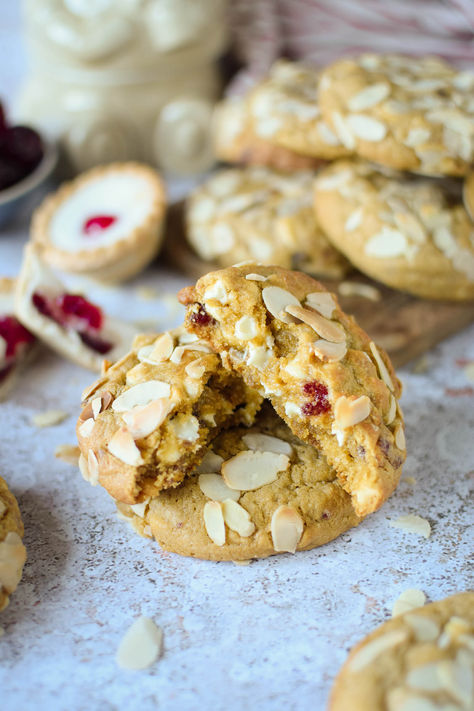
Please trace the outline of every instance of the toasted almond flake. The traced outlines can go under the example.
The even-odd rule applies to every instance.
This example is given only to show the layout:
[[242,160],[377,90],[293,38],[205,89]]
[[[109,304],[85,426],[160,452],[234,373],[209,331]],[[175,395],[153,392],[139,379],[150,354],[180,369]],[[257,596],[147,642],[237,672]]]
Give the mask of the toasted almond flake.
[[262,296],[265,306],[272,316],[286,323],[291,323],[292,319],[286,314],[286,307],[290,305],[299,306],[300,304],[299,300],[292,294],[286,290],[275,286],[264,287],[262,291]]
[[257,336],[258,332],[257,324],[254,318],[247,315],[242,317],[236,322],[234,332],[236,338],[244,340],[250,340]]
[[150,499],[151,498],[146,498],[143,502],[136,504],[131,505],[130,508],[136,516],[141,517],[139,518],[144,518],[147,507],[149,505]]
[[79,457],[78,463],[79,469],[83,478],[85,481],[89,481],[89,473],[87,465],[87,461],[83,454],[81,453]]
[[88,463],[89,481],[93,486],[97,485],[99,480],[99,465],[97,457],[93,450],[88,450],[88,456],[87,461]]
[[242,440],[249,450],[264,452],[272,452],[276,454],[283,454],[290,457],[293,452],[292,446],[286,441],[276,437],[256,432],[246,433],[242,438]]
[[439,691],[442,687],[439,678],[437,664],[432,663],[418,666],[409,670],[406,679],[407,685],[414,689],[422,691],[431,692]]
[[353,656],[348,665],[349,671],[353,673],[357,673],[361,671],[365,668],[384,652],[392,649],[407,639],[408,632],[404,629],[400,629],[389,632],[377,637],[372,641],[362,646],[357,653]]
[[386,365],[381,356],[374,342],[372,340],[369,345],[371,351],[378,368],[379,373],[381,378],[392,392],[394,391],[394,386],[393,382]]
[[379,232],[371,236],[366,242],[364,248],[365,253],[369,256],[382,259],[403,256],[407,253],[408,244],[406,236],[398,230],[384,226]]
[[195,469],[196,473],[206,473],[210,472],[215,473],[219,473],[221,469],[222,464],[224,461],[223,457],[209,450],[208,450],[204,456],[200,465]]
[[[418,642],[430,642],[434,641],[438,638],[440,631],[439,625],[433,620],[425,615],[405,611],[404,619],[404,623],[408,625],[413,631]],[[395,611],[395,604],[392,614],[394,616],[399,613]]]
[[289,464],[289,457],[283,454],[276,454],[272,452],[248,451],[243,451],[223,463],[221,471],[225,481],[228,486],[233,489],[243,491],[248,491],[257,489],[276,480],[279,473],[286,470]]
[[398,519],[389,521],[389,525],[392,527],[399,528],[410,533],[414,533],[429,539],[431,531],[431,526],[427,520],[415,514],[407,514],[409,515],[400,516]]
[[286,312],[302,321],[308,325],[320,336],[325,340],[335,343],[340,343],[345,342],[346,338],[344,329],[338,324],[325,318],[321,314],[309,309],[298,306],[290,305],[286,307]]
[[344,228],[347,231],[352,231],[358,228],[362,222],[363,212],[363,208],[358,208],[350,214],[345,223]]
[[163,398],[169,398],[171,394],[171,389],[169,384],[165,382],[157,380],[151,380],[137,384],[131,387],[114,400],[112,404],[112,409],[116,412],[120,413],[129,411],[138,406],[144,406],[155,400]]
[[56,410],[50,410],[35,414],[31,420],[32,424],[39,428],[54,426],[59,424],[65,420],[69,416],[67,412],[58,409]]
[[403,477],[402,481],[404,481],[410,485],[413,486],[417,485],[416,484],[416,480],[414,477],[410,476],[406,476],[404,477]]
[[338,137],[341,142],[347,149],[352,151],[355,147],[356,143],[353,134],[350,129],[346,121],[340,113],[336,111],[332,113],[332,120],[335,131]]
[[387,711],[457,711],[459,710],[451,705],[445,706],[440,706],[437,702],[433,702],[422,696],[403,687],[396,687],[389,690],[386,697]]
[[127,412],[123,413],[122,417],[130,433],[134,439],[140,439],[148,436],[158,428],[163,423],[167,416],[172,410],[174,406],[172,402],[167,398],[160,398],[149,403],[143,406],[138,406]]
[[474,383],[474,362],[470,362],[463,370],[465,376],[470,382]]
[[81,437],[87,438],[91,436],[93,430],[95,425],[94,419],[92,417],[86,420],[78,427],[78,431]]
[[118,665],[123,669],[136,670],[144,669],[150,667],[159,658],[162,648],[162,642],[163,634],[161,628],[158,627],[151,618],[141,616],[133,622],[122,639],[117,652],[116,659]]
[[345,121],[349,129],[354,135],[363,140],[371,142],[379,142],[387,135],[387,127],[382,122],[370,117],[359,114],[351,114],[346,117]]
[[193,415],[186,415],[182,414],[174,418],[170,423],[174,431],[176,437],[184,441],[195,442],[199,437],[199,420]]
[[344,281],[339,284],[338,289],[339,293],[343,296],[359,296],[375,302],[380,301],[381,295],[380,290],[371,285],[357,282]]
[[126,428],[120,428],[112,437],[108,445],[109,452],[118,459],[131,466],[138,466],[144,463],[144,461],[138,448],[135,443],[131,433]]
[[394,617],[404,613],[423,606],[426,601],[426,596],[420,589],[408,589],[403,591],[394,603],[392,609],[392,617]]
[[228,487],[221,475],[216,473],[204,473],[199,475],[198,480],[198,484],[203,494],[212,500],[222,502],[227,499],[231,499],[235,501],[239,499],[241,492]]
[[213,352],[209,345],[203,341],[199,341],[188,345],[178,346],[175,348],[170,358],[170,361],[176,364],[180,363],[183,356],[187,351],[194,351],[207,353],[211,353]]
[[454,661],[450,660],[443,660],[437,664],[437,673],[442,687],[466,709],[472,708],[474,684],[474,678],[472,660],[466,664],[459,663],[459,660]]
[[80,450],[78,446],[66,444],[62,444],[57,446],[54,453],[56,458],[60,459],[65,462],[76,466],[78,465],[78,461],[80,454]]
[[386,417],[386,424],[389,425],[392,423],[396,416],[397,412],[397,403],[395,397],[390,392],[390,401],[389,410]]
[[364,395],[357,398],[350,398],[345,396],[341,396],[336,400],[334,408],[335,420],[335,426],[339,429],[345,429],[361,422],[369,416],[371,409],[371,400]]
[[201,379],[205,372],[206,371],[206,367],[203,363],[201,359],[196,360],[189,363],[185,367],[185,371],[188,376],[194,379]]
[[271,521],[271,533],[274,551],[295,553],[303,532],[304,524],[302,519],[298,512],[292,507],[284,505],[280,505],[274,512]]
[[406,451],[406,443],[404,431],[402,424],[398,424],[396,429],[395,432],[395,443],[398,449],[402,451]]
[[443,630],[444,634],[448,636],[451,641],[458,641],[460,637],[470,632],[471,628],[469,621],[457,616],[452,616],[445,625]]
[[258,274],[254,273],[250,273],[245,276],[246,280],[254,281],[258,281],[262,282],[267,280],[269,278],[268,277]]
[[311,344],[311,349],[319,359],[325,362],[336,362],[342,360],[345,356],[347,352],[347,347],[346,343],[333,343],[323,339],[320,339]]
[[148,355],[148,362],[154,363],[158,363],[166,361],[169,359],[173,351],[174,346],[174,342],[173,338],[169,332],[166,332],[156,339]]
[[384,83],[379,83],[370,85],[350,98],[347,105],[350,110],[355,112],[364,110],[371,107],[375,106],[388,96],[390,92],[390,86]]
[[216,501],[209,501],[204,505],[203,514],[206,531],[211,540],[218,546],[221,546],[225,544],[225,526],[221,503]]
[[230,529],[236,532],[243,537],[249,537],[255,532],[255,524],[250,519],[249,513],[239,504],[231,498],[227,498],[222,503],[222,510],[225,523]]
[[323,316],[329,319],[331,319],[334,312],[337,308],[336,302],[332,294],[328,292],[312,292],[307,295],[305,300],[307,305],[319,312]]
[[96,397],[98,398],[94,398],[91,402],[92,415],[94,420],[96,419],[98,415],[101,411],[102,405],[102,398],[100,397]]

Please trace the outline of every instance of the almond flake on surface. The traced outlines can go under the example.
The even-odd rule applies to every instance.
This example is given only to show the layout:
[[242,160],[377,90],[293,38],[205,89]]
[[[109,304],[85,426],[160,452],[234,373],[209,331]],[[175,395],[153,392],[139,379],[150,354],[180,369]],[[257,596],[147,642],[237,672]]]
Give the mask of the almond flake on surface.
[[402,516],[395,520],[389,520],[389,525],[392,527],[399,528],[410,533],[414,533],[428,539],[431,533],[431,527],[429,522],[425,519],[415,514],[410,514]]
[[138,466],[144,463],[140,451],[136,445],[130,432],[124,428],[120,428],[112,437],[108,445],[109,452],[118,459],[131,466]]
[[381,295],[380,290],[370,284],[348,281],[344,281],[339,284],[338,289],[339,293],[343,296],[359,296],[375,302],[380,301]]
[[335,421],[336,428],[343,429],[356,425],[366,419],[370,413],[372,405],[370,399],[364,395],[354,399],[344,396],[340,396],[336,401],[334,409]]
[[[404,616],[404,623],[408,625],[413,631],[418,642],[432,642],[436,640],[440,633],[439,625],[433,620],[427,616],[408,611]],[[391,614],[394,616],[397,614],[394,609]]]
[[[340,113],[335,110],[332,114],[332,120],[336,134],[343,145],[350,151],[354,150],[356,144],[353,133],[351,131],[346,121]],[[337,174],[330,177],[336,178],[339,175]],[[321,189],[321,182],[318,184]],[[344,174],[347,171],[343,171]]]
[[198,480],[198,484],[203,494],[213,501],[222,502],[227,499],[232,499],[234,502],[239,500],[241,492],[228,487],[221,475],[216,473],[204,473],[199,475]]
[[157,380],[151,380],[137,384],[131,387],[114,400],[112,404],[112,409],[116,412],[122,413],[131,410],[135,407],[148,405],[152,401],[164,398],[169,398],[171,394],[171,389],[169,384],[165,382]]
[[300,306],[300,301],[292,294],[286,290],[275,286],[264,287],[262,291],[262,296],[265,306],[272,316],[286,323],[291,323],[292,319],[288,316],[286,310],[289,305]]
[[82,476],[85,481],[89,482],[89,473],[87,465],[87,461],[83,454],[81,453],[79,457],[78,464],[80,472]]
[[279,438],[261,433],[255,432],[246,433],[242,438],[242,440],[249,450],[264,452],[272,452],[276,454],[283,454],[289,456],[291,456],[293,449],[289,443]]
[[129,628],[122,639],[119,646],[116,657],[117,664],[122,668],[132,670],[140,670],[150,667],[160,656],[162,649],[162,642],[163,634],[161,628],[158,627],[151,618],[142,616],[135,620]]
[[206,531],[211,540],[218,546],[221,546],[225,544],[225,526],[221,503],[216,501],[209,501],[204,505],[203,514]]
[[248,451],[243,451],[223,463],[221,471],[226,484],[231,488],[241,491],[248,491],[257,489],[276,480],[279,473],[286,470],[289,464],[289,458],[283,454],[276,454],[272,452]]
[[243,537],[249,537],[255,532],[255,524],[251,521],[249,513],[239,504],[234,499],[229,498],[222,501],[222,511],[225,524],[232,530],[236,532]]
[[320,339],[311,344],[311,349],[318,358],[325,362],[336,362],[342,360],[345,356],[347,352],[347,346],[345,342],[335,343],[322,339]]
[[140,439],[148,436],[158,428],[164,421],[173,408],[173,403],[167,398],[160,398],[149,403],[143,406],[138,406],[122,414],[122,418],[126,424],[129,431],[134,439]]
[[257,323],[254,318],[250,316],[246,315],[238,320],[235,325],[234,333],[236,338],[244,340],[250,340],[256,337],[258,333]]
[[398,449],[402,451],[406,451],[406,441],[404,431],[402,424],[398,424],[396,429],[395,432],[395,443]]
[[39,428],[43,428],[57,425],[64,421],[68,417],[68,413],[62,410],[56,409],[55,411],[54,409],[38,413],[34,415],[31,420],[32,424]]
[[346,338],[344,329],[338,324],[327,319],[320,314],[312,310],[298,306],[290,305],[286,307],[287,313],[302,321],[308,325],[320,336],[325,340],[335,343],[340,343],[345,342]]
[[460,703],[463,709],[472,709],[474,681],[472,657],[465,662],[458,654],[456,661],[448,660],[444,660],[437,663],[437,674],[441,687],[449,693],[456,701]]
[[406,612],[412,611],[413,609],[423,607],[426,601],[426,597],[422,590],[416,589],[408,589],[403,591],[394,603],[392,607],[392,617],[395,617]]
[[196,473],[206,473],[210,472],[215,473],[220,473],[222,464],[224,462],[224,458],[210,450],[208,450],[204,456],[200,464],[195,470]]
[[389,373],[388,369],[379,352],[375,344],[372,340],[369,345],[370,349],[375,360],[378,368],[379,373],[381,378],[392,392],[394,391],[394,385],[391,377]]
[[332,318],[333,313],[338,308],[335,300],[331,293],[327,292],[312,292],[307,295],[305,301],[307,305],[318,311],[321,315],[329,319]]
[[185,366],[185,371],[187,375],[193,379],[201,379],[205,372],[206,368],[201,359],[196,360],[189,363]]
[[87,438],[91,435],[95,425],[95,420],[91,417],[83,422],[78,428],[78,431],[81,437]]
[[357,673],[365,668],[375,660],[380,654],[397,646],[406,640],[408,635],[407,630],[402,629],[392,631],[379,636],[369,643],[362,646],[348,664],[349,671],[353,673]]
[[178,340],[179,344],[182,345],[188,345],[195,342],[200,340],[198,336],[188,331],[187,331],[183,328],[179,335]]
[[271,521],[271,533],[274,551],[295,553],[303,532],[304,524],[302,519],[298,512],[292,507],[284,505],[280,505],[274,512]]
[[209,345],[203,341],[199,341],[188,345],[182,345],[175,347],[170,357],[170,361],[173,363],[178,364],[180,363],[184,354],[188,351],[194,351],[198,352],[211,353],[213,352]]
[[258,281],[262,282],[267,280],[269,278],[255,273],[250,273],[245,276],[246,280],[254,281]]
[[359,207],[349,215],[345,223],[344,228],[347,231],[351,232],[358,228],[362,222],[363,214],[363,208]]

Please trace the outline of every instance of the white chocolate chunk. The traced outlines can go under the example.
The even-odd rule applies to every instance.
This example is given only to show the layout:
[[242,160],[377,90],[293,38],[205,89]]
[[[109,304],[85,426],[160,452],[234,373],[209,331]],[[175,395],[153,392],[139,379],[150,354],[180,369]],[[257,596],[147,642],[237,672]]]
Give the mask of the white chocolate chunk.
[[286,470],[289,464],[289,457],[283,454],[276,454],[272,452],[248,451],[243,451],[223,463],[222,468],[222,474],[226,483],[230,488],[242,491],[248,491],[257,489],[276,480],[279,473]]
[[250,450],[264,452],[272,452],[276,454],[283,454],[289,457],[292,454],[293,450],[292,446],[287,442],[279,438],[261,433],[254,432],[245,434],[241,439]]
[[214,299],[223,305],[227,304],[229,300],[229,295],[226,290],[221,280],[217,279],[211,286],[209,286],[206,290],[204,294],[204,299],[205,301]]
[[257,323],[253,317],[247,315],[240,318],[235,325],[235,337],[239,339],[246,340],[250,340],[256,337],[258,333]]
[[161,628],[157,627],[153,620],[147,617],[142,616],[136,620],[129,628],[122,639],[117,652],[116,659],[118,665],[123,669],[138,670],[147,668],[153,664],[160,656],[162,648],[162,638],[163,636]]
[[298,512],[292,507],[284,505],[280,505],[274,512],[271,521],[271,532],[274,550],[277,551],[295,553],[303,532],[304,524],[302,519]]
[[216,501],[209,501],[204,505],[203,514],[206,531],[211,540],[218,546],[221,546],[225,544],[225,526],[221,503]]
[[409,514],[404,516],[400,516],[398,519],[389,521],[389,525],[392,527],[399,528],[410,533],[414,533],[428,539],[431,533],[431,526],[427,520],[417,515]]
[[172,427],[177,438],[186,441],[195,442],[199,436],[199,420],[193,415],[182,415],[177,415],[170,423],[171,427]]
[[255,529],[255,524],[251,521],[249,513],[239,504],[230,497],[222,502],[222,510],[225,523],[230,529],[236,532],[243,537],[248,537],[254,533]]
[[112,404],[112,409],[116,412],[126,412],[137,406],[144,406],[155,400],[165,398],[169,398],[171,394],[171,389],[169,384],[165,382],[156,380],[150,380],[138,384],[131,387],[114,400]]
[[199,475],[198,480],[198,484],[203,494],[213,501],[222,502],[227,499],[231,499],[237,502],[240,497],[241,492],[228,487],[221,475],[216,473],[204,473]]

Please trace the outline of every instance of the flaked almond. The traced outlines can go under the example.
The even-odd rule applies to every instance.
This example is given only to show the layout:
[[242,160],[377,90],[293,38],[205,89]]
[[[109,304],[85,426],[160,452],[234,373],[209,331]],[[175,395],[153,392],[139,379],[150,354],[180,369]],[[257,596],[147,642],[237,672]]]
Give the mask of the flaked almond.
[[133,438],[136,439],[147,437],[161,425],[167,416],[172,411],[174,404],[167,398],[161,398],[143,406],[138,406],[127,412],[123,413],[122,417]]
[[320,339],[311,344],[311,349],[319,359],[325,362],[336,362],[342,360],[345,356],[347,352],[347,346],[345,342],[335,343],[322,339]]
[[169,398],[171,394],[171,389],[169,384],[165,382],[157,380],[150,380],[138,384],[131,387],[114,400],[112,404],[112,409],[117,412],[126,412],[136,407],[144,406],[155,400],[165,398]]
[[89,481],[89,474],[86,457],[81,453],[79,457],[78,464],[80,472],[82,476],[85,481]]
[[251,521],[249,513],[239,504],[234,499],[229,498],[222,501],[222,510],[225,524],[232,530],[236,532],[243,537],[249,537],[255,532],[255,524]]
[[130,505],[130,509],[134,512],[133,513],[140,518],[144,518],[146,511],[148,504],[149,506],[150,498],[148,498],[143,501],[137,504]]
[[243,451],[223,463],[222,468],[222,474],[226,483],[230,488],[241,491],[248,491],[257,489],[276,480],[279,472],[284,471],[288,468],[289,462],[288,456],[271,452],[249,451]]
[[102,398],[100,397],[96,397],[98,398],[94,398],[91,402],[92,415],[94,420],[95,420],[101,411],[102,407]]
[[407,639],[408,633],[406,629],[399,629],[384,634],[376,638],[370,642],[362,646],[358,652],[353,656],[348,665],[349,671],[353,673],[359,672],[370,664],[385,651],[392,649],[402,643]]
[[412,611],[413,609],[422,607],[426,601],[426,597],[422,590],[416,589],[408,589],[402,592],[392,606],[392,617],[395,617],[406,612]]
[[213,352],[209,345],[204,341],[200,341],[185,345],[181,345],[176,347],[173,352],[170,358],[170,361],[176,364],[180,363],[183,356],[187,351],[197,351],[207,353],[211,353]]
[[234,501],[238,501],[241,492],[228,487],[221,475],[216,473],[204,473],[199,475],[198,480],[198,484],[203,494],[212,500],[221,502],[227,499],[231,499]]
[[289,305],[286,308],[287,313],[302,321],[311,327],[319,336],[328,341],[335,343],[340,343],[345,342],[346,338],[344,329],[338,324],[327,319],[315,311],[298,306]]
[[68,417],[68,413],[62,410],[50,410],[38,413],[32,417],[32,424],[39,428],[54,426],[61,423]]
[[[438,637],[440,633],[440,629],[437,623],[433,620],[425,615],[418,614],[410,612],[404,615],[404,623],[409,625],[409,627],[413,630],[415,637],[418,642],[428,642],[435,641]],[[394,608],[392,612],[393,616],[397,614]]]
[[339,284],[338,289],[339,293],[343,296],[359,296],[375,302],[380,301],[381,295],[379,289],[369,284],[348,281],[344,281]]
[[214,473],[218,473],[221,471],[221,467],[224,460],[221,456],[209,450],[204,456],[200,465],[195,469],[196,473],[206,473],[210,472]]
[[251,273],[246,275],[246,280],[254,281],[258,281],[262,282],[267,280],[269,278],[255,273]]
[[402,451],[406,451],[406,441],[404,431],[402,424],[398,424],[395,431],[395,443],[398,449]]
[[382,140],[387,133],[387,128],[384,123],[371,117],[360,114],[350,114],[345,119],[347,125],[352,134],[363,140],[371,142],[378,142]]
[[279,438],[261,433],[255,432],[245,434],[241,439],[250,450],[264,452],[272,452],[276,454],[283,454],[289,456],[291,456],[293,449],[289,443]]
[[153,664],[161,654],[163,634],[161,628],[157,627],[152,619],[145,617],[140,617],[133,623],[124,636],[119,646],[116,657],[117,664],[123,669],[138,670],[147,668]]
[[378,368],[379,374],[381,378],[393,393],[394,389],[394,385],[391,377],[389,373],[388,369],[379,352],[375,344],[372,340],[369,345],[371,351]]
[[217,546],[221,546],[225,544],[225,526],[221,503],[216,501],[210,501],[205,504],[203,511],[204,520],[206,531],[209,537]]
[[125,428],[121,428],[113,435],[109,443],[108,448],[109,452],[118,459],[131,466],[138,466],[144,463],[140,451],[136,445],[130,432]]
[[306,295],[306,304],[317,311],[323,316],[330,319],[337,308],[336,302],[333,296],[328,292],[312,292]]
[[364,395],[357,398],[353,398],[344,396],[340,396],[336,401],[334,408],[335,418],[335,424],[338,429],[345,429],[355,425],[366,419],[369,415],[371,410],[371,400]]
[[87,438],[91,436],[93,430],[95,425],[95,420],[91,417],[86,420],[78,427],[78,431],[81,437]]
[[386,417],[386,424],[389,425],[392,423],[395,418],[397,411],[397,403],[395,398],[392,393],[391,395],[390,393],[390,401],[389,410]]
[[206,368],[201,359],[197,359],[185,365],[185,371],[187,375],[193,379],[200,379],[204,375]]
[[389,521],[389,526],[399,528],[405,531],[429,538],[431,531],[430,523],[425,519],[415,514],[407,514],[409,515],[400,516],[398,519]]
[[173,352],[174,344],[173,338],[168,331],[157,338],[153,344],[143,347],[138,351],[137,356],[140,361],[152,364],[156,364],[167,361]]
[[98,484],[99,478],[99,465],[97,457],[94,451],[92,449],[88,451],[88,458],[87,458],[89,477],[89,482],[94,486]]
[[60,459],[65,462],[73,465],[77,466],[80,454],[80,450],[78,446],[66,444],[62,444],[57,446],[54,453],[56,458]]
[[297,547],[302,535],[304,526],[302,518],[294,508],[286,505],[281,505],[274,511],[271,521],[271,533],[274,551],[295,553]]
[[262,296],[265,306],[272,316],[286,323],[291,323],[292,321],[286,310],[288,306],[300,306],[300,301],[292,294],[288,291],[279,287],[273,286],[263,288],[262,292]]
[[390,86],[384,83],[375,83],[377,84],[372,84],[361,90],[356,94],[350,98],[347,104],[349,109],[354,112],[361,111],[374,106],[378,104],[390,94]]

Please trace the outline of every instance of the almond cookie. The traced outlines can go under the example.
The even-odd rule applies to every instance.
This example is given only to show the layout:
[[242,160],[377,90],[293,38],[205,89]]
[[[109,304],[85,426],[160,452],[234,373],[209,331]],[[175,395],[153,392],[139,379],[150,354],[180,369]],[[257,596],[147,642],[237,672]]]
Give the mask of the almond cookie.
[[194,191],[188,202],[187,219],[187,232],[189,241],[201,258],[214,261],[221,266],[228,266],[248,259],[270,264],[277,264],[284,267],[297,267],[305,271],[328,277],[341,277],[351,268],[346,259],[332,247],[317,224],[312,203],[314,172],[301,172],[288,176],[263,168],[250,167],[219,171]]
[[153,259],[161,246],[165,208],[165,197],[163,184],[155,170],[145,165],[131,162],[96,167],[61,187],[46,199],[33,216],[31,231],[33,241],[41,246],[46,262],[67,272],[87,274],[91,278],[107,282],[118,282],[132,277],[144,269]]
[[328,711],[434,711],[467,711],[474,708],[474,592],[457,593],[442,600],[400,615],[382,625],[369,635],[353,649],[335,681],[329,703]]
[[474,160],[474,73],[458,71],[440,59],[432,57],[418,58],[390,55],[365,54],[354,60],[339,60],[322,71],[320,81],[319,102],[322,114],[346,148],[362,157],[396,169],[414,171],[428,176],[447,175],[464,175]]
[[249,386],[260,390],[271,402],[276,411],[299,438],[320,449],[336,472],[345,490],[350,494],[357,515],[365,515],[377,509],[397,486],[405,456],[405,441],[402,416],[398,403],[401,387],[387,355],[373,343],[351,318],[342,312],[334,295],[309,276],[275,267],[248,264],[210,273],[202,277],[194,287],[188,287],[180,292],[180,300],[187,305],[186,324],[189,329],[209,341],[220,355],[224,365],[242,375]]
[[88,369],[100,371],[104,356],[111,362],[122,356],[128,349],[136,330],[130,324],[109,317],[96,305],[81,295],[69,293],[52,271],[44,263],[38,246],[31,243],[24,249],[24,257],[15,296],[15,312],[22,324],[59,354]]
[[282,146],[277,145],[255,134],[252,128],[246,98],[232,97],[219,102],[214,109],[213,120],[213,128],[214,146],[216,157],[221,161],[240,164],[266,166],[282,172],[290,172],[314,169],[320,165],[322,161],[310,156],[302,155]]
[[311,446],[297,439],[268,404],[258,415],[252,429],[237,427],[220,434],[213,442],[197,471],[175,489],[162,492],[159,496],[134,507],[118,506],[121,513],[133,518],[132,525],[143,535],[153,535],[162,548],[183,555],[213,560],[247,560],[251,558],[263,558],[277,553],[311,549],[326,543],[360,522],[352,507],[349,495],[344,491],[324,456]]
[[453,180],[442,181],[380,172],[372,165],[360,162],[340,161],[323,170],[315,182],[315,204],[317,219],[330,239],[361,271],[390,286],[427,298],[461,300],[474,298],[474,225],[462,204],[460,186]]
[[21,579],[24,564],[26,560],[26,550],[22,542],[24,529],[18,504],[3,478],[0,476],[0,611],[6,608],[9,603],[9,597],[16,589]]
[[351,153],[321,115],[318,104],[319,84],[319,74],[315,70],[287,60],[280,60],[273,65],[268,77],[251,91],[248,100],[248,110],[250,115],[251,129],[258,137],[301,154],[327,160],[343,157]]
[[14,383],[20,369],[24,365],[35,348],[36,338],[18,320],[14,314],[15,288],[15,280],[7,278],[0,278],[0,401],[7,395]]
[[251,425],[262,400],[258,393],[248,388],[238,376],[225,370],[207,342],[200,340],[182,328],[159,335],[140,335],[135,340],[131,352],[107,370],[105,374],[84,393],[83,409],[77,425],[77,435],[81,451],[80,466],[83,476],[93,484],[100,483],[116,500],[131,504],[137,503],[148,497],[157,495],[161,489],[178,485],[200,462],[209,443],[222,428],[242,423]]

